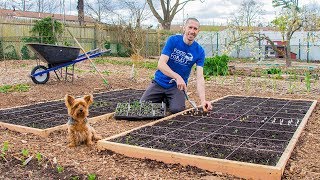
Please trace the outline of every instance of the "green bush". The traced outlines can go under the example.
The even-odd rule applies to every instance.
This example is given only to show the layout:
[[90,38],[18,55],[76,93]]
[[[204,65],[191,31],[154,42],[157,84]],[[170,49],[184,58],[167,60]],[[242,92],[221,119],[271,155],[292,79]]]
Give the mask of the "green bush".
[[2,39],[0,39],[0,59],[4,59],[3,45]]
[[267,74],[281,74],[282,72],[283,71],[279,68],[272,68],[268,69],[264,72]]
[[36,23],[32,29],[31,32],[36,36],[40,36],[41,38],[41,42],[47,44],[55,44],[57,41],[57,35],[61,35],[63,32],[63,27],[62,23],[56,20],[54,20],[50,17],[47,17],[40,20],[36,21]]
[[15,47],[12,45],[7,45],[9,46],[5,47],[5,50],[4,55],[6,59],[15,60],[20,59],[17,52],[16,51]]
[[218,56],[218,55],[213,57],[207,58],[205,59],[204,68],[204,73],[205,77],[221,75],[223,75],[223,76],[228,74],[228,63],[230,58],[226,55]]
[[[26,45],[22,45],[24,46],[21,49],[21,53],[22,59],[35,59],[36,57],[34,53],[33,52],[33,56],[31,56],[32,54],[31,52]],[[22,38],[22,41],[26,43],[39,43],[40,41],[40,39],[35,37],[26,37]]]

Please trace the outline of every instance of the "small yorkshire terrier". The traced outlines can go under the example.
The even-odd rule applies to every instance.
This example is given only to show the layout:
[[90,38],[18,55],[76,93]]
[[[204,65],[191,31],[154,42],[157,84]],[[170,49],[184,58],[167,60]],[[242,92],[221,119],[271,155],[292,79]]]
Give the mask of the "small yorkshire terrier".
[[87,146],[92,145],[94,140],[100,140],[101,136],[97,134],[93,127],[90,126],[87,120],[87,116],[89,115],[88,109],[89,111],[89,107],[93,102],[93,97],[90,93],[90,95],[86,95],[82,98],[78,98],[76,99],[72,96],[67,94],[65,97],[65,104],[68,110],[68,115],[69,113],[70,118],[67,124],[68,124],[68,136],[69,142],[68,146],[70,147],[74,147],[84,142]]

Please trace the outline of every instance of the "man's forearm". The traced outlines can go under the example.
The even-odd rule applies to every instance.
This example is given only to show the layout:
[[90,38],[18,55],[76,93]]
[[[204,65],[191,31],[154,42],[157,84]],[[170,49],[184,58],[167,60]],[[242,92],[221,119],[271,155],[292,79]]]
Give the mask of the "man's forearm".
[[198,95],[201,101],[201,103],[205,102],[206,98],[205,100],[205,82],[203,78],[201,79],[202,78],[198,79],[197,80],[197,89]]

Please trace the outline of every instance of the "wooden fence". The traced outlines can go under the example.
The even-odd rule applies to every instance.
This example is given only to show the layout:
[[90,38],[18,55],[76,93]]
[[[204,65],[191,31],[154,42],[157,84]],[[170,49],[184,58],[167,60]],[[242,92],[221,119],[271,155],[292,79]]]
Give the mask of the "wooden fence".
[[[127,56],[131,54],[125,53],[131,46],[128,39],[124,39],[126,36],[122,33],[127,33],[122,26],[114,26],[102,24],[88,24],[84,26],[80,26],[76,23],[69,23],[65,23],[65,28],[68,28],[84,48],[86,51],[98,48],[106,48],[105,44],[109,44],[107,46],[112,49],[112,55],[117,56]],[[25,47],[26,39],[35,36],[30,32],[36,21],[29,19],[6,18],[0,17],[0,59],[25,59],[24,53],[29,50]],[[140,32],[139,38],[143,38],[139,41],[145,42],[141,45],[141,49],[140,55],[145,57],[152,56],[158,56],[164,43],[166,38],[172,33],[156,31],[157,30],[145,30]],[[67,44],[73,46],[78,46],[66,29],[62,35],[58,37],[58,45],[63,45]]]

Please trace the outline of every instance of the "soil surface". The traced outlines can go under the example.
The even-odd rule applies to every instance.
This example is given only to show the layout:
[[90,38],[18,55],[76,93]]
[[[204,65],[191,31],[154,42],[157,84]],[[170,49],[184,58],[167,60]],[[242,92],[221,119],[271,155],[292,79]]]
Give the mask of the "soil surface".
[[[9,149],[6,153],[7,161],[0,159],[0,179],[70,179],[76,176],[80,179],[84,179],[93,174],[100,179],[234,179],[233,176],[216,172],[209,172],[193,167],[184,167],[178,164],[167,164],[160,162],[130,158],[122,155],[107,151],[98,152],[96,145],[89,147],[82,145],[75,148],[67,148],[66,131],[56,131],[47,138],[43,138],[29,133],[20,133],[0,128],[0,143],[1,149],[4,141],[9,141]],[[36,61],[0,61],[0,85],[10,84],[9,85],[26,83],[31,89],[27,92],[18,92],[0,93],[0,109],[32,104],[42,102],[62,99],[67,93],[78,97],[88,93],[94,93],[126,88],[145,89],[149,83],[154,73],[153,69],[135,68],[135,79],[130,78],[131,66],[107,64],[95,64],[100,71],[109,71],[105,77],[108,81],[108,87],[104,84],[99,74],[95,73],[92,65],[88,60],[77,64],[73,82],[57,80],[54,73],[50,73],[50,80],[44,85],[34,84],[28,76],[35,65]],[[289,85],[288,81],[255,77],[235,76],[219,77],[206,81],[206,96],[209,101],[229,95],[255,96],[281,98],[319,100],[320,88],[319,81],[314,82],[310,92],[306,92],[304,82],[294,82],[294,86]],[[300,137],[284,170],[283,179],[320,179],[320,151],[319,106],[317,105],[312,113],[304,130]],[[96,122],[92,125],[100,135],[104,138],[135,128],[150,122],[152,120],[136,121],[118,121],[114,119]],[[189,81],[188,90],[190,99],[195,100],[199,105],[199,99],[196,92],[196,83],[193,71]],[[21,152],[25,148],[33,158],[26,166],[21,165]],[[41,153],[47,163],[36,164],[35,159],[36,153]],[[63,173],[58,173],[58,167],[63,167],[63,172],[69,172],[65,177]],[[49,165],[57,171],[49,170]],[[16,164],[9,164],[16,161]],[[192,107],[187,103],[187,107]]]

